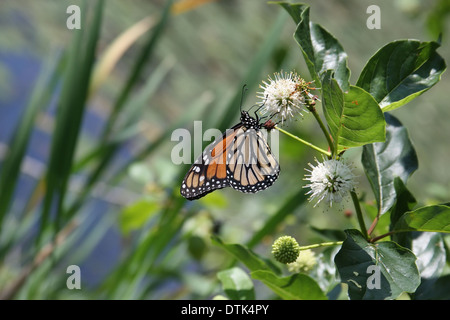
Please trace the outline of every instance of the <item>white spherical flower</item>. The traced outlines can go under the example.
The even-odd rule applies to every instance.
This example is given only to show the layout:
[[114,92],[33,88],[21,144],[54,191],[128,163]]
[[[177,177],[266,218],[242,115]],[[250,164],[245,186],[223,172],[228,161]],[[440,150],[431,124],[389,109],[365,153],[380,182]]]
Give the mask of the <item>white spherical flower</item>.
[[310,201],[317,198],[317,202],[314,207],[321,201],[324,200],[328,203],[330,207],[335,203],[341,202],[355,186],[354,175],[350,167],[346,163],[341,160],[332,159],[319,162],[316,158],[317,165],[315,166],[309,163],[311,169],[304,169],[310,173],[306,174],[304,180],[310,181],[310,183],[303,187],[311,189],[305,194],[310,194],[309,202]]
[[315,254],[312,250],[308,249],[306,250],[302,250],[297,258],[295,262],[287,264],[288,270],[293,273],[307,273],[311,271],[317,264],[317,259]]
[[310,83],[301,78],[294,72],[286,73],[281,72],[274,74],[274,80],[269,76],[269,82],[263,81],[263,85],[259,86],[264,91],[258,92],[258,96],[262,101],[263,107],[260,113],[265,114],[269,113],[270,116],[279,119],[282,123],[288,119],[292,118],[298,114],[303,117],[302,112],[307,112],[307,106],[314,104],[317,97],[310,93],[311,88],[308,86]]

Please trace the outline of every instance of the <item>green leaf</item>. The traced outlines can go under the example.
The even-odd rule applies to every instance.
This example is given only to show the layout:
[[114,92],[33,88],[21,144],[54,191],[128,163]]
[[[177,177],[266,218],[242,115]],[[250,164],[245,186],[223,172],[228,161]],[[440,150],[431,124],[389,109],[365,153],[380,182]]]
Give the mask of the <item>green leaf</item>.
[[[67,211],[70,218],[84,203],[86,198],[90,193],[92,189],[105,172],[110,166],[115,156],[122,144],[124,136],[112,131],[118,127],[119,114],[125,116],[125,123],[130,123],[132,118],[128,112],[122,112],[126,106],[131,107],[131,115],[136,111],[136,99],[141,100],[148,94],[151,88],[150,82],[147,82],[142,89],[128,105],[130,95],[133,89],[139,82],[141,76],[145,69],[144,67],[150,58],[167,24],[173,0],[168,0],[165,5],[161,13],[159,21],[155,26],[143,46],[117,98],[114,105],[111,113],[107,120],[102,133],[102,138],[103,142],[77,163],[74,162],[73,171],[79,170],[94,160],[98,160],[88,176],[81,193]],[[125,174],[130,163],[136,160],[142,160],[143,154],[147,155],[164,141],[171,131],[167,130],[155,141],[147,146],[143,152],[126,163],[123,167],[119,168],[120,172],[114,175],[113,182],[117,182],[118,178]],[[120,129],[124,129],[123,122]]]
[[412,243],[412,249],[418,258],[417,263],[421,278],[421,284],[414,294],[414,298],[419,297],[423,299],[434,294],[436,282],[443,272],[446,262],[446,254],[444,246],[442,234],[429,232],[422,232],[420,233],[415,233],[415,237]]
[[129,128],[134,128],[138,126],[139,121],[144,111],[144,109],[148,107],[148,101],[151,101],[152,96],[157,92],[158,88],[162,86],[167,75],[173,68],[175,63],[171,57],[164,59],[160,64],[156,66],[152,72],[151,76],[147,78],[147,79],[138,92],[129,98],[124,107],[128,111],[122,113],[114,127],[115,135],[113,140],[124,140],[119,136],[123,135],[123,131],[133,131]]
[[214,192],[198,200],[203,205],[209,208],[226,208],[228,204],[228,200],[227,199],[222,193]]
[[344,93],[340,88],[337,82],[332,76],[332,72],[328,71],[325,75],[322,83],[324,112],[333,140],[335,151],[339,153],[350,147],[356,147],[375,142],[385,141],[385,122],[383,114],[376,101],[365,91],[360,88],[351,85],[348,93]]
[[449,236],[448,234],[443,237],[443,242],[446,253],[446,262],[449,263],[450,263],[450,234]]
[[419,299],[434,300],[450,300],[450,289],[449,291],[450,283],[450,275],[448,274],[438,278],[433,284],[431,289],[420,293],[418,289],[415,295],[414,294],[414,299],[421,300]]
[[228,297],[233,300],[251,300],[255,299],[255,296],[253,283],[246,273],[241,268],[235,267],[219,272],[217,275],[219,279],[222,283],[224,290]]
[[317,263],[315,267],[311,270],[309,274],[318,284],[323,291],[327,293],[329,299],[333,299],[335,296],[335,292],[331,292],[339,283],[336,270],[336,265],[334,261],[334,257],[341,248],[337,246],[335,247],[330,247],[326,248],[318,254],[317,259]]
[[[406,212],[412,210],[417,203],[417,202],[413,195],[409,191],[404,184],[402,180],[398,177],[394,178],[395,200],[395,205],[391,208],[389,217],[390,221],[389,231],[392,231],[393,226],[397,223],[398,219]],[[400,245],[409,249],[411,249],[412,243],[412,234],[409,232],[403,232],[401,233],[396,233],[392,234],[391,239],[396,242]]]
[[[92,21],[90,25],[83,21],[86,27],[79,30],[71,30],[74,35],[68,54],[68,60],[64,75],[64,79],[58,103],[58,108],[55,119],[55,127],[53,133],[46,177],[46,192],[43,202],[39,233],[37,239],[38,244],[45,229],[49,226],[48,222],[51,212],[55,208],[55,218],[52,226],[55,231],[69,218],[64,213],[65,199],[73,162],[87,101],[90,78],[96,55],[96,47],[100,34],[104,0],[100,0],[95,3],[93,11]],[[87,17],[88,8],[87,1],[83,1],[81,17]]]
[[136,202],[126,207],[121,211],[120,216],[119,223],[121,231],[125,234],[129,233],[130,231],[138,229],[144,226],[145,223],[161,208],[160,203],[154,200],[143,199]]
[[180,211],[185,202],[185,198],[172,196],[173,197],[166,200],[171,204],[166,206],[159,216],[157,225],[149,230],[143,230],[137,244],[127,251],[127,255],[111,274],[107,280],[102,284],[103,289],[108,291],[111,297],[115,299],[119,298],[124,299],[143,299],[146,295],[145,287],[139,286],[143,279],[148,279],[150,270],[152,270],[159,264],[158,259],[162,253],[170,249],[174,239],[179,232],[186,219],[186,215],[180,215]]
[[357,230],[346,230],[347,238],[344,242],[341,249],[334,259],[339,273],[343,282],[348,284],[348,291],[350,299],[395,299],[403,292],[414,292],[420,283],[420,276],[417,267],[415,263],[416,259],[415,255],[409,250],[400,246],[396,243],[391,241],[381,242],[372,244],[367,242],[362,234]]
[[110,117],[109,117],[102,134],[103,140],[107,140],[112,132],[117,120],[128,100],[133,88],[134,88],[139,81],[142,73],[154,53],[156,47],[168,23],[170,15],[170,11],[173,1],[174,0],[167,0],[161,14],[160,19],[153,29],[153,32],[149,33],[149,37],[144,44],[132,68],[127,80],[120,93],[113,107]]
[[317,283],[310,277],[304,274],[296,274],[286,277],[279,277],[272,272],[262,270],[260,271],[255,271],[251,273],[251,277],[264,283],[283,299],[288,300],[326,300],[326,296],[322,291]]
[[[260,257],[251,250],[239,244],[226,244],[219,238],[213,235],[212,240],[213,244],[217,245],[217,246],[221,247],[231,254],[241,262],[251,271],[256,271],[260,270],[273,271],[274,266],[268,264]],[[279,272],[279,269],[274,271]]]
[[363,146],[362,162],[367,176],[374,192],[380,214],[386,213],[392,206],[395,202],[395,194],[394,179],[399,176],[405,184],[409,177],[418,167],[418,161],[416,153],[409,138],[407,130],[395,117],[385,112],[386,128],[386,141]]
[[59,76],[58,69],[61,69],[64,64],[64,56],[59,58],[53,55],[44,65],[42,70],[37,80],[27,106],[20,120],[15,128],[11,139],[8,144],[8,150],[2,162],[0,173],[0,229],[2,225],[3,218],[9,210],[17,182],[19,178],[21,165],[26,152],[32,132],[36,117],[43,108],[46,107],[57,84]]
[[395,205],[391,208],[390,213],[391,226],[395,225],[399,219],[405,212],[410,211],[414,208],[417,203],[415,198],[406,187],[403,181],[399,176],[394,179],[394,187],[396,195],[396,200]]
[[341,241],[345,240],[346,236],[345,232],[341,230],[335,229],[322,229],[312,226],[310,228],[322,236],[330,240],[337,241]]
[[435,42],[422,42],[415,40],[400,40],[389,43],[382,48],[369,60],[361,73],[356,85],[364,89],[370,93],[380,105],[383,112],[389,111],[397,108],[407,103],[432,87],[439,81],[442,74],[446,68],[445,60],[435,51],[440,45]]
[[393,229],[394,232],[415,231],[442,232],[446,233],[450,233],[450,206],[444,205],[433,205],[422,207],[413,211],[407,212],[399,218]]
[[441,274],[444,268],[446,261],[446,254],[441,233],[422,232],[415,235],[412,245],[412,249],[418,259],[417,264],[420,274],[422,278],[436,280]]
[[213,237],[212,240],[214,244],[220,246],[240,261],[251,271],[251,275],[254,279],[262,281],[265,284],[277,294],[284,299],[324,299],[326,298],[319,286],[313,279],[308,276],[301,274],[296,274],[289,277],[279,277],[274,271],[279,273],[279,270],[274,270],[274,266],[266,262],[249,249],[239,244],[225,244],[217,237]]
[[437,38],[441,37],[443,33],[445,34],[447,18],[450,13],[450,2],[447,0],[437,0],[429,10],[426,16],[426,23],[427,29],[432,38]]
[[290,14],[297,26],[294,35],[295,40],[299,45],[312,78],[317,82],[318,87],[322,76],[326,71],[332,69],[335,73],[335,77],[340,87],[343,91],[349,90],[349,82],[350,72],[347,66],[347,55],[338,41],[326,30],[318,24],[310,22],[309,15],[309,6],[302,4],[292,4],[285,2],[273,2],[280,5]]
[[189,253],[194,259],[198,260],[202,259],[203,256],[207,249],[207,246],[205,241],[203,237],[195,235],[191,235],[187,240],[188,245],[188,249],[187,247]]

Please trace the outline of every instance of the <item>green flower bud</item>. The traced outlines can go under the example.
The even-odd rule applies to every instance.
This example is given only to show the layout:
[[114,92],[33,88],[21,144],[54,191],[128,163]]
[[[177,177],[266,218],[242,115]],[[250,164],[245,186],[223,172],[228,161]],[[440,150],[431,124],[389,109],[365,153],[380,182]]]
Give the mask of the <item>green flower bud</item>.
[[274,241],[272,248],[272,253],[275,259],[280,262],[286,264],[291,263],[295,261],[299,255],[300,251],[300,246],[294,238],[290,236],[283,236]]

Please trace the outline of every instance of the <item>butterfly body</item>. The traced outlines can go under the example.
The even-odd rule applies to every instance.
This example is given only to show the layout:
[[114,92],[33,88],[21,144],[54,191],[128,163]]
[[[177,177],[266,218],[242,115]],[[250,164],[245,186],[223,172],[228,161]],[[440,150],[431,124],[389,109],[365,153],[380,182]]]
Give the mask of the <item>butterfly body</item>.
[[215,190],[227,187],[246,193],[255,193],[270,187],[278,177],[281,168],[273,156],[267,143],[260,130],[262,126],[257,118],[251,117],[247,111],[242,111],[239,123],[224,133],[221,138],[208,145],[200,157],[193,164],[183,180],[180,190],[182,196],[189,200],[198,199]]

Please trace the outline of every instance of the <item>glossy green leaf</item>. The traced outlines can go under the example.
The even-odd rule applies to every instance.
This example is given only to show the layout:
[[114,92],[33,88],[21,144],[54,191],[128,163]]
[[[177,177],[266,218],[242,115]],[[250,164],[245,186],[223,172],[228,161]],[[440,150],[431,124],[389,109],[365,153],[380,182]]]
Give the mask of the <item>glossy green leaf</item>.
[[371,184],[378,205],[379,213],[384,214],[390,209],[395,202],[395,194],[394,179],[399,176],[405,184],[409,177],[418,167],[418,161],[416,153],[409,138],[407,129],[393,116],[386,113],[385,118],[387,124],[386,129],[386,141],[384,142],[369,144],[364,146],[361,160],[368,178]]
[[340,290],[334,291],[334,290],[339,284],[339,280],[337,276],[336,267],[334,260],[335,256],[340,249],[340,245],[326,248],[321,252],[317,254],[317,265],[308,273],[312,278],[317,281],[318,284],[323,291],[327,293],[327,296],[331,299],[336,298],[336,293],[338,294]]
[[415,235],[412,244],[412,249],[418,259],[417,264],[419,270],[422,278],[429,279],[437,279],[441,274],[445,266],[446,260],[446,255],[442,237],[443,234],[431,232],[422,232]]
[[281,277],[276,274],[279,270],[274,270],[274,266],[265,261],[248,248],[238,244],[225,244],[217,237],[212,237],[213,243],[224,249],[231,254],[246,266],[251,272],[252,278],[259,280],[269,287],[273,291],[282,298],[290,300],[295,299],[326,299],[326,297],[316,282],[308,276],[303,274],[297,274],[287,277]]
[[394,179],[394,187],[396,195],[395,196],[396,200],[395,204],[390,211],[390,215],[391,225],[394,226],[400,218],[405,212],[413,210],[413,209],[417,203],[416,199],[406,187],[403,181],[399,176]]
[[331,71],[328,71],[325,75],[322,84],[324,113],[332,136],[335,150],[339,153],[351,147],[356,147],[375,142],[385,141],[385,122],[383,114],[376,101],[367,92],[360,88],[351,85],[349,90],[346,94],[341,90]]
[[356,85],[364,89],[370,93],[380,105],[383,112],[395,109],[407,103],[432,87],[439,81],[442,74],[446,70],[446,65],[444,60],[436,51],[439,46],[437,42],[422,42],[415,40],[400,40],[389,43],[382,48],[369,60],[361,73]]
[[410,211],[401,216],[392,230],[398,232],[411,231],[445,232],[450,233],[450,206],[444,205],[432,205],[419,208],[413,211]]
[[252,281],[247,274],[247,273],[240,268],[235,267],[219,272],[217,275],[223,286],[223,288],[228,297],[233,300],[251,300],[255,299],[254,287]]
[[322,291],[317,283],[309,276],[300,273],[285,277],[280,277],[271,272],[262,270],[252,272],[251,275],[254,279],[258,280],[264,283],[283,299],[288,300],[325,300],[326,296]]
[[436,279],[429,290],[422,291],[419,286],[419,288],[414,296],[414,299],[419,300],[450,300],[450,289],[449,291],[450,283],[450,275],[446,274]]
[[221,247],[231,254],[246,266],[251,272],[252,278],[262,281],[265,284],[283,299],[324,299],[326,298],[319,286],[313,279],[308,276],[301,274],[296,274],[289,277],[280,277],[274,272],[278,272],[278,270],[274,270],[274,266],[265,261],[248,248],[238,244],[225,244],[217,237],[212,237],[213,243]]
[[344,91],[349,90],[349,83],[350,71],[347,66],[347,55],[342,46],[337,39],[321,26],[317,24],[310,22],[309,15],[309,6],[302,4],[292,4],[285,2],[273,2],[280,5],[290,14],[297,26],[294,37],[302,52],[307,66],[313,79],[317,82],[319,88],[320,81],[327,70],[333,70],[335,73],[335,78],[340,87]]
[[[395,199],[395,203],[393,207],[389,210],[389,214],[390,222],[389,231],[392,231],[393,226],[396,224],[399,219],[405,212],[410,211],[414,208],[417,202],[413,195],[409,191],[404,184],[401,178],[397,177],[394,179]],[[400,245],[409,249],[413,248],[412,247],[412,233],[409,232],[393,233],[391,239],[396,242]]]
[[409,250],[398,245],[397,243],[390,241],[374,243],[368,243],[362,234],[357,230],[346,230],[347,238],[344,242],[341,249],[334,259],[339,273],[341,277],[341,281],[348,284],[348,294],[351,299],[395,299],[403,292],[414,292],[420,283],[420,277],[418,269],[415,262],[417,257]]
[[418,259],[417,264],[421,277],[421,283],[414,295],[415,298],[419,297],[423,299],[433,294],[436,283],[443,271],[446,263],[446,253],[443,241],[443,235],[439,233],[427,232],[415,232],[413,241],[412,242],[412,249]]

